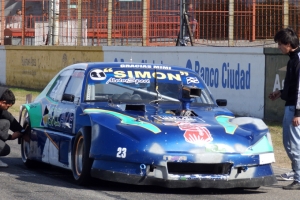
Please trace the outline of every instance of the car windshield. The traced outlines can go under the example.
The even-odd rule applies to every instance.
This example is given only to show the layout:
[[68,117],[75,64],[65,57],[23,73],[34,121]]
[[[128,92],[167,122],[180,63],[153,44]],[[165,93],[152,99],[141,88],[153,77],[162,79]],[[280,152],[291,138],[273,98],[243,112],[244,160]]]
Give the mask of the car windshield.
[[158,101],[165,101],[180,102],[180,89],[183,85],[190,87],[196,87],[201,89],[201,96],[193,98],[193,103],[214,104],[211,94],[197,74],[189,71],[148,69],[131,69],[109,68],[109,70],[93,69],[89,72],[85,96],[85,101],[111,101],[115,103],[141,101],[145,102]]

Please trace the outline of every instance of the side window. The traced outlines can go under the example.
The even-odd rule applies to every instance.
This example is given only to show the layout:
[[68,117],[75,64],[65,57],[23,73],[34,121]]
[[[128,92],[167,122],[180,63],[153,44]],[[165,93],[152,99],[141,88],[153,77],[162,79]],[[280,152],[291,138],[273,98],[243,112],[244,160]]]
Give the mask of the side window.
[[75,96],[75,100],[74,102],[78,101],[78,99],[80,99],[82,89],[82,85],[84,78],[84,70],[75,70],[74,73],[73,73],[64,93],[67,94],[71,94]]
[[56,101],[60,101],[62,100],[62,96],[67,83],[68,83],[70,77],[73,71],[74,70],[67,70],[63,72],[57,77],[57,78],[51,87],[47,95],[48,96],[54,100]]

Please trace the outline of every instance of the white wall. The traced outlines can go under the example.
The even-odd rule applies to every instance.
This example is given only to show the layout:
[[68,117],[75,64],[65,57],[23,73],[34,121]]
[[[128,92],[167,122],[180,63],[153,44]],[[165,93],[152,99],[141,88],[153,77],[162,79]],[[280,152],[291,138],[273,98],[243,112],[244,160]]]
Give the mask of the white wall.
[[216,99],[227,99],[228,103],[228,109],[239,115],[263,118],[264,111],[263,107],[264,103],[265,55],[263,53],[263,48],[243,47],[123,47],[114,46],[110,47],[103,47],[104,55],[104,61],[107,62],[115,61],[155,63],[160,63],[185,67],[190,68],[198,73],[204,80]]

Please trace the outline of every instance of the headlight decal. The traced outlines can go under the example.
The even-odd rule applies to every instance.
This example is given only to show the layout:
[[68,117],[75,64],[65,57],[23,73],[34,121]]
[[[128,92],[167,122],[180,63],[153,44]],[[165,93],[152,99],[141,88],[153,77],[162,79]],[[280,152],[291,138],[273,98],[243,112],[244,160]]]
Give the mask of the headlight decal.
[[264,153],[269,152],[273,152],[273,147],[270,143],[266,135],[262,137],[257,143],[250,147],[248,149],[245,153],[242,154],[244,155],[250,155]]
[[231,119],[235,117],[225,116],[219,115],[221,116],[216,116],[216,119],[220,125],[221,124],[224,127],[227,134],[234,134],[234,133],[238,126],[234,124],[229,122],[230,118]]
[[86,109],[85,108],[84,113],[106,113],[114,116],[120,119],[123,124],[138,126],[146,129],[156,134],[160,133],[161,131],[158,127],[150,123],[149,123],[142,121],[137,121],[136,118],[131,117],[127,115],[122,114],[117,112],[107,110],[99,109]]

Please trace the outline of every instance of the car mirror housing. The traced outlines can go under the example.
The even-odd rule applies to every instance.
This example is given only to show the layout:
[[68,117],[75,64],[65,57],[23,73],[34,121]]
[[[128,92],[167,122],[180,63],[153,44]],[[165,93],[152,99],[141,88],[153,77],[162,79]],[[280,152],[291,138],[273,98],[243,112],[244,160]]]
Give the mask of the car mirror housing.
[[182,98],[186,99],[190,99],[196,97],[200,97],[201,95],[201,90],[200,88],[184,86],[182,88]]
[[65,101],[74,102],[74,100],[75,96],[71,94],[63,94],[62,101]]
[[217,99],[216,102],[218,106],[227,106],[227,100],[225,99]]

